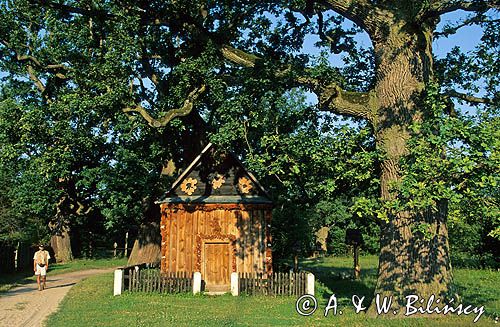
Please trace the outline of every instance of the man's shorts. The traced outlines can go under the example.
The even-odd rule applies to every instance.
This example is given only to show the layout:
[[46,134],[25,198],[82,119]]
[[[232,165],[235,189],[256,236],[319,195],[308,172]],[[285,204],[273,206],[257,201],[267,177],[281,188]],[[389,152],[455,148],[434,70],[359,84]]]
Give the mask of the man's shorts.
[[36,269],[35,274],[36,275],[46,276],[47,266],[46,264],[44,267],[40,267],[37,263],[36,265]]

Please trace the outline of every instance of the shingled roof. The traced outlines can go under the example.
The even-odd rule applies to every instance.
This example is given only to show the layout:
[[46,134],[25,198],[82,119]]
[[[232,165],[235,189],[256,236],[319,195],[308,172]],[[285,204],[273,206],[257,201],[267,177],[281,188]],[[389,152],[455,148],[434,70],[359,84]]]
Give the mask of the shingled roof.
[[272,200],[265,188],[261,185],[254,175],[245,168],[241,162],[232,152],[226,151],[217,152],[213,144],[209,143],[181,174],[166,193],[156,203],[255,203],[272,204]]

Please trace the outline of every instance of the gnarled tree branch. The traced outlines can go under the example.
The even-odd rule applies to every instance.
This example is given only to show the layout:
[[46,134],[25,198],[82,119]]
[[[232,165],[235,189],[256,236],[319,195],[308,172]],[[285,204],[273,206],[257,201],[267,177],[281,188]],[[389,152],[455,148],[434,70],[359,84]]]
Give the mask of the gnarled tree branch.
[[206,90],[206,86],[203,85],[190,92],[188,96],[183,105],[179,108],[169,110],[166,114],[161,117],[157,119],[151,116],[145,108],[140,105],[125,108],[121,111],[127,113],[135,112],[138,113],[147,121],[149,125],[156,128],[165,126],[174,118],[188,115],[191,112],[194,105],[194,101]]
[[43,95],[45,94],[46,88],[44,84],[42,82],[37,76],[34,70],[31,65],[27,65],[27,67],[26,67],[29,77],[37,88],[42,94]]
[[473,96],[453,90],[449,90],[445,92],[444,91],[443,96],[450,98],[449,97],[457,98],[472,103],[479,103],[488,104],[492,102],[491,99],[487,98]]
[[489,9],[493,8],[500,9],[500,0],[478,1],[452,0],[434,0],[431,4],[430,8],[425,16],[429,18],[439,16],[443,14],[459,10],[470,11],[485,12]]
[[147,76],[155,86],[157,89],[160,83],[160,79],[158,75],[154,70],[149,62],[149,59],[146,57],[142,57],[140,61],[141,61],[142,67]]
[[356,92],[343,90],[338,84],[334,83],[325,86],[317,79],[309,77],[300,77],[296,81],[301,85],[308,87],[318,95],[318,106],[320,110],[332,112],[338,114],[345,115],[357,118],[363,118],[374,124],[376,117],[379,107],[379,103],[375,91],[363,92]]
[[[378,109],[378,101],[375,92],[366,92],[368,93],[346,91],[336,84],[332,84],[324,86],[322,82],[315,78],[303,76],[295,79],[297,85],[304,86],[310,89],[318,95],[320,110],[329,111],[339,114],[353,117],[366,119],[373,123]],[[254,67],[257,61],[262,59],[256,56],[228,46],[223,46],[221,50],[226,59],[234,63],[250,68]],[[276,72],[276,78],[282,78],[291,69],[288,65],[282,70]]]
[[238,49],[236,49],[228,45],[223,45],[221,48],[221,52],[224,58],[236,64],[249,68],[254,67],[256,63],[260,58],[252,54],[250,54]]
[[365,0],[319,0],[317,2],[333,10],[339,14],[347,18],[355,23],[359,26],[368,31],[372,31],[376,26],[376,22],[374,19],[375,16],[372,11],[378,9],[374,4],[369,1]]
[[336,41],[332,39],[332,38],[325,34],[324,29],[324,24],[323,13],[320,11],[319,10],[317,14],[318,16],[318,34],[320,38],[321,39],[330,43],[334,43]]
[[[52,64],[44,65],[35,57],[31,55],[21,55],[8,41],[4,40],[0,40],[0,43],[4,45],[7,49],[15,54],[15,60],[22,62],[30,62],[29,66],[32,70],[32,65],[36,66],[38,69],[47,71],[48,72],[52,71],[57,78],[62,79],[67,79],[66,75],[62,74],[60,70],[67,70],[69,69],[66,65],[62,64]],[[25,45],[21,45],[27,48],[31,48]],[[33,78],[29,77],[33,80]]]
[[479,14],[472,17],[468,18],[454,26],[444,26],[446,27],[442,31],[438,32],[434,32],[434,36],[437,37],[445,36],[445,37],[455,33],[461,28],[463,27],[481,23],[499,23],[500,19],[497,19],[485,20],[483,15]]
[[343,90],[339,85],[333,83],[329,85],[321,87],[321,91],[316,91],[318,98],[318,108],[323,111],[328,111],[339,114],[368,120],[370,122],[374,124],[379,106],[378,99],[374,91],[366,92],[356,92]]

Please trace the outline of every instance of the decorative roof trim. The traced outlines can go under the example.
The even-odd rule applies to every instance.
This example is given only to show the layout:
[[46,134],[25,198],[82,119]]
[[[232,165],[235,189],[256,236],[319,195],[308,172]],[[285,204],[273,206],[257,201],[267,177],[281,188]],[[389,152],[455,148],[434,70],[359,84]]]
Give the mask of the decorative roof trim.
[[202,156],[212,147],[212,143],[209,143],[201,152],[191,163],[181,174],[177,179],[172,185],[171,187],[162,198],[163,198],[169,193],[179,186],[180,184],[185,178],[196,166],[201,160]]
[[207,204],[216,203],[239,204],[267,204],[272,205],[273,203],[269,198],[261,196],[239,197],[241,196],[199,196],[195,197],[185,196],[179,196],[175,197],[167,197],[162,200],[155,202],[157,204],[168,203],[191,204]]
[[[182,173],[172,185],[170,189],[157,201],[154,203],[166,203],[169,198],[167,195],[177,188],[180,184],[188,175],[200,162],[202,158],[214,145],[210,141],[201,152]],[[249,176],[252,181],[259,189],[268,199],[272,203],[271,197],[264,187],[260,184],[254,175],[246,169],[246,168],[233,152],[229,151],[228,150],[228,154],[241,166],[245,173]],[[172,199],[179,198],[185,198],[176,196]]]

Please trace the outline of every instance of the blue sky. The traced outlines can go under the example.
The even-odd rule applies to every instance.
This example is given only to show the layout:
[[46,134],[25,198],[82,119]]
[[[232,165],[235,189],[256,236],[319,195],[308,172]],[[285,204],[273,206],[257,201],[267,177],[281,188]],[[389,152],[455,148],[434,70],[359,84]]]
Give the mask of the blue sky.
[[[433,49],[436,56],[440,58],[445,56],[453,47],[457,46],[466,52],[474,49],[474,47],[478,44],[483,33],[481,27],[474,25],[461,28],[457,33],[448,37],[439,38],[433,42]],[[468,15],[463,11],[457,11],[442,16],[436,30],[439,31],[447,24],[459,21]],[[304,52],[317,54],[318,50],[314,48],[314,43],[320,39],[316,36],[311,36],[306,41],[303,48]],[[371,47],[371,42],[367,34],[363,33],[358,35],[357,38],[358,43],[363,47]],[[343,64],[340,60],[340,56],[332,56],[332,62],[335,64]],[[347,23],[347,27],[353,24]]]
[[[478,45],[483,34],[482,28],[476,25],[460,28],[457,33],[447,37],[436,38],[433,43],[433,53],[438,58],[444,58],[454,47],[458,47],[464,52],[468,52],[473,50]],[[461,10],[450,13],[441,16],[441,20],[436,29],[437,31],[441,31],[445,25],[460,21],[471,14]],[[314,47],[314,43],[320,39],[315,35],[308,38],[305,43],[303,49],[307,53],[319,55],[319,50]],[[371,41],[366,33],[362,33],[357,35],[357,41],[363,48],[371,47]],[[330,55],[330,62],[334,65],[340,67],[343,65],[342,58],[342,54],[338,55]],[[316,96],[312,93],[308,93],[307,100],[310,104],[315,104],[317,100]],[[457,107],[465,111],[476,110],[467,105],[459,105],[456,103]],[[345,25],[350,26],[350,22]]]
[[[483,34],[482,29],[478,26],[475,25],[461,28],[457,33],[448,37],[440,38],[434,41],[433,46],[434,52],[437,57],[444,57],[453,47],[458,46],[465,52],[472,50],[480,41]],[[438,26],[438,30],[441,30],[445,24],[456,21],[467,15],[464,11],[459,11],[451,13],[442,16],[440,24]]]
[[[453,47],[458,46],[465,52],[470,51],[478,44],[482,35],[482,29],[477,26],[469,26],[459,29],[457,33],[451,36],[440,38],[434,41],[433,46],[434,54],[439,58],[444,57]],[[441,30],[445,24],[457,21],[467,16],[467,13],[463,11],[458,11],[441,16],[441,23],[438,26],[437,30]],[[312,36],[307,39],[304,45],[303,50],[308,53],[314,54],[318,54],[319,50],[313,47],[314,42],[318,40],[317,36]],[[359,34],[357,40],[362,47],[369,47],[371,44],[368,35],[364,34]],[[333,55],[330,57],[332,65],[341,66],[342,64],[341,55]],[[311,102],[316,102],[315,97],[311,95],[308,99]],[[6,75],[4,72],[0,72],[0,78]]]

